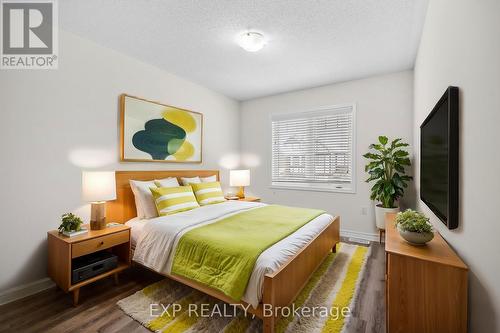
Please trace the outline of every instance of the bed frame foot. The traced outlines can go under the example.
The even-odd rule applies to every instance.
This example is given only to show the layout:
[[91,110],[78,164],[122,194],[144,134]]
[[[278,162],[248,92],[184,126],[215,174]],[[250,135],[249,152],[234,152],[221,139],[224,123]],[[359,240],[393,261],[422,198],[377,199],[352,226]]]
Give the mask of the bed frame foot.
[[336,253],[336,245],[338,244],[334,244],[332,248],[332,253]]

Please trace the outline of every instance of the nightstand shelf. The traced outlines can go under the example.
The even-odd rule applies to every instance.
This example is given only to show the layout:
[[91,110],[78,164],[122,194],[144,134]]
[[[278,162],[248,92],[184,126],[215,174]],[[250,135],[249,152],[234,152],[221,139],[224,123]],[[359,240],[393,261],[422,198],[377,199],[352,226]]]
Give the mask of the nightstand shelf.
[[130,265],[122,262],[119,262],[117,267],[114,269],[101,274],[83,281],[72,285],[69,287],[68,291],[73,291],[82,287],[89,284],[106,277],[113,275],[115,275],[115,280],[116,278],[116,274],[128,268],[129,268]]
[[[80,288],[101,279],[114,275],[115,283],[118,283],[118,273],[130,267],[131,261],[131,256],[130,227],[123,225],[97,230],[89,230],[88,233],[73,237],[66,237],[59,234],[57,230],[48,231],[48,265],[49,275],[60,288],[66,292],[73,292],[73,301],[74,305],[78,305],[79,293]],[[73,284],[71,280],[72,272],[72,261],[76,258],[104,250],[109,251],[118,257],[118,266],[115,268],[80,282]]]

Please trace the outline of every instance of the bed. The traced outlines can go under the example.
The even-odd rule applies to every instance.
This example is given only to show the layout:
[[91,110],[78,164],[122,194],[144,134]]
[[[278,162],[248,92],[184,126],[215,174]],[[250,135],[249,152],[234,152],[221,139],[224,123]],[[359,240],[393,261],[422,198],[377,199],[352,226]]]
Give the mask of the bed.
[[[185,277],[170,273],[171,251],[165,251],[162,255],[158,250],[154,251],[155,245],[167,241],[175,245],[178,238],[202,221],[201,225],[213,222],[239,212],[253,210],[266,204],[246,202],[229,202],[201,207],[191,211],[176,214],[144,221],[137,218],[134,197],[129,184],[129,180],[149,180],[170,177],[206,177],[215,175],[219,181],[219,170],[181,170],[179,171],[116,171],[117,199],[107,204],[107,219],[131,226],[134,262],[225,302],[235,304],[234,300],[219,291]],[[265,250],[258,258],[244,294],[239,304],[256,316],[263,319],[263,332],[274,332],[276,316],[264,316],[262,304],[270,304],[273,308],[290,305],[313,273],[330,251],[334,251],[339,239],[339,217],[333,217],[327,214],[323,214],[315,218],[292,234]],[[192,227],[188,225],[183,229],[173,231],[165,228],[166,220],[171,222],[173,218],[193,223]],[[166,236],[158,236],[163,229],[162,233],[175,235],[171,239]],[[200,216],[209,217],[201,220]]]

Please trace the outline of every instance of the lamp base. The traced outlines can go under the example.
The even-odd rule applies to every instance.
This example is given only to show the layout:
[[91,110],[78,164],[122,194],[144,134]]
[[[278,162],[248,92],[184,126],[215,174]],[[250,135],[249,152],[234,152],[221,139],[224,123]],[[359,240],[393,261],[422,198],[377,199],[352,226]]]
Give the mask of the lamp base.
[[90,229],[93,230],[99,230],[104,229],[106,228],[105,207],[105,202],[99,202],[97,203],[92,203],[91,206],[91,210]]
[[236,194],[237,197],[241,199],[244,199],[245,198],[244,187],[242,186],[240,186],[238,192]]

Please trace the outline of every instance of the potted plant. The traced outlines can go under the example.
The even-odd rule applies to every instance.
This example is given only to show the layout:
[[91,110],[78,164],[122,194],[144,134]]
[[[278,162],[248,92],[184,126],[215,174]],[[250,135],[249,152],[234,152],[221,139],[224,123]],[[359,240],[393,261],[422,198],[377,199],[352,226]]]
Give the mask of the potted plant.
[[405,174],[405,167],[411,166],[409,154],[405,149],[409,144],[405,143],[399,138],[393,140],[388,145],[389,139],[385,136],[379,136],[377,144],[372,144],[368,147],[373,151],[362,155],[369,160],[365,167],[365,171],[370,175],[366,182],[375,182],[371,189],[371,200],[376,200],[380,202],[375,207],[376,224],[379,229],[385,229],[385,213],[398,212],[399,208],[397,202],[399,198],[403,196],[404,190],[408,185],[406,184],[413,178]]
[[72,213],[65,213],[67,214],[63,214],[61,219],[62,221],[58,229],[60,233],[71,233],[75,232],[80,231],[82,230],[81,226],[83,222],[80,218]]
[[396,215],[395,223],[399,232],[403,239],[404,239],[411,244],[416,245],[423,245],[432,240],[434,236],[433,230],[428,217],[427,217],[421,213],[414,211],[408,208],[405,212],[401,212]]

